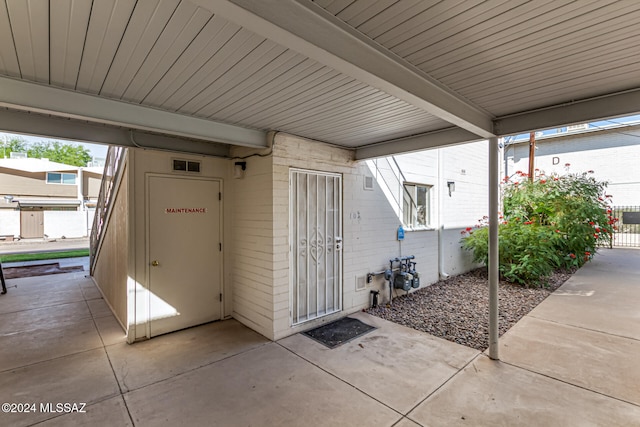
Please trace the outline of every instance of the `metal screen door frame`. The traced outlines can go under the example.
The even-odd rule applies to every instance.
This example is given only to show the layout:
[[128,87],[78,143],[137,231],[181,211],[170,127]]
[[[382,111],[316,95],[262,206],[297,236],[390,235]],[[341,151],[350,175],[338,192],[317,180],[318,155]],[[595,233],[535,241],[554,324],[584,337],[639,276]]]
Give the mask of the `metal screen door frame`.
[[291,168],[289,173],[290,227],[289,231],[290,251],[290,318],[293,326],[341,311],[343,302],[342,285],[343,264],[342,255],[342,174]]

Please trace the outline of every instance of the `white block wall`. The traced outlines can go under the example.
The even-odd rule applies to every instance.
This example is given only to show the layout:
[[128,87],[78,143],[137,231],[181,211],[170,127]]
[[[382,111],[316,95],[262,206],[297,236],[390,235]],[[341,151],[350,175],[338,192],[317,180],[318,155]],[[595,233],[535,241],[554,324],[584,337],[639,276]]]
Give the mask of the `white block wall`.
[[[272,162],[270,157],[253,157],[242,160],[248,164],[243,179],[231,179],[230,184],[233,194],[233,214],[231,220],[232,248],[227,248],[231,253],[230,259],[233,294],[233,317],[266,337],[273,339],[274,306],[278,304],[282,305],[282,301],[278,300],[274,292],[274,244],[283,242],[274,241],[273,234],[274,203],[273,194]],[[236,149],[235,155],[241,156],[247,153],[247,150]]]
[[[93,220],[94,210],[86,211],[51,211],[45,210],[43,214],[44,216],[44,233],[50,238],[62,238],[60,237],[72,238],[85,237],[89,235]],[[0,210],[0,235],[12,234],[16,237],[20,235],[20,211],[12,210]]]
[[49,238],[59,238],[64,237],[69,238],[86,237],[89,225],[88,220],[88,212],[84,211],[52,211],[44,210],[44,234]]
[[16,237],[20,235],[20,212],[15,210],[5,210],[3,208],[0,212],[0,234],[5,235],[12,235],[16,236]]
[[[370,272],[376,272],[387,268],[390,259],[402,255],[415,255],[423,286],[438,281],[438,230],[408,231],[403,242],[396,240],[397,228],[400,222],[395,208],[377,184],[372,192],[364,189],[364,176],[371,176],[371,171],[365,162],[353,162],[351,151],[337,148],[279,133],[275,142],[273,158],[273,273],[273,296],[265,292],[251,291],[251,297],[265,306],[273,305],[273,333],[270,338],[277,339],[370,306],[372,289],[380,290],[382,301],[388,300],[388,286],[380,275],[362,290],[356,290],[357,278],[364,278]],[[289,302],[290,289],[289,272],[289,171],[291,167],[343,174],[343,312],[294,327],[290,327]],[[398,160],[405,173],[407,180],[436,186],[450,180],[456,181],[456,191],[443,202],[449,216],[445,215],[445,265],[452,273],[461,273],[473,267],[469,255],[460,251],[460,228],[472,225],[487,212],[487,147],[484,143],[442,149],[443,172],[438,180],[437,151],[401,156]]]
[[[371,306],[371,290],[381,290],[381,301],[388,300],[388,286],[381,275],[363,289],[356,290],[357,282],[366,278],[367,273],[381,271],[388,267],[390,259],[402,255],[415,255],[423,286],[438,281],[438,229],[407,232],[403,243],[396,240],[396,231],[400,221],[396,210],[377,183],[372,191],[364,189],[364,178],[372,174],[366,163],[352,161],[354,152],[283,134],[276,134],[272,156],[246,158],[246,169],[243,179],[231,178],[234,160],[192,157],[202,161],[202,175],[223,178],[224,228],[224,312],[270,339],[277,339]],[[290,315],[289,238],[289,173],[291,168],[340,173],[343,181],[343,312],[292,327]],[[445,244],[443,255],[445,267],[450,274],[461,273],[472,267],[466,254],[460,252],[460,227],[471,225],[486,212],[486,165],[486,143],[404,156],[400,161],[413,181],[439,187],[448,180],[456,180],[456,191],[442,202],[448,214],[443,217]],[[130,151],[133,166],[130,175],[132,196],[130,201],[136,245],[131,254],[130,277],[140,289],[146,287],[145,182],[147,173],[169,173],[171,153],[137,150]],[[135,339],[144,336],[143,309],[131,316]],[[237,147],[232,150],[232,156],[243,157],[256,151]],[[439,199],[434,191],[433,203],[437,204]],[[438,177],[438,156],[442,166]]]
[[[637,165],[640,161],[640,129],[616,129],[550,138],[541,139],[536,142],[535,166],[549,174],[554,172],[560,174],[569,173],[580,173],[591,170],[595,172],[593,176],[597,179],[609,182],[608,193],[613,195],[613,205],[640,205],[640,169]],[[518,170],[528,172],[528,142],[510,146],[505,151],[505,159],[506,175],[511,175]],[[567,170],[565,166],[566,162],[571,165]],[[557,164],[553,165],[555,157]]]
[[[476,224],[479,219],[488,214],[488,141],[472,143],[444,148],[439,150],[444,160],[444,168],[441,183],[444,189],[443,206],[443,223],[445,229],[457,229]],[[455,181],[455,191],[449,197],[446,187],[447,181]]]

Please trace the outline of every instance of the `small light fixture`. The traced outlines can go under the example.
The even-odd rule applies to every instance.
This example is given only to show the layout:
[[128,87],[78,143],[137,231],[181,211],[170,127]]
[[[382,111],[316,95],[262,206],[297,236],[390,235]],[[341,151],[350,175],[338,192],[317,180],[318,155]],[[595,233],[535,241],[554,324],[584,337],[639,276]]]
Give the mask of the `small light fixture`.
[[455,190],[455,182],[453,181],[448,181],[447,184],[450,198],[452,195],[452,194]]
[[242,161],[244,162],[235,162],[234,167],[234,175],[233,173],[234,178],[239,179],[243,178],[244,177],[244,173],[246,170],[246,162]]

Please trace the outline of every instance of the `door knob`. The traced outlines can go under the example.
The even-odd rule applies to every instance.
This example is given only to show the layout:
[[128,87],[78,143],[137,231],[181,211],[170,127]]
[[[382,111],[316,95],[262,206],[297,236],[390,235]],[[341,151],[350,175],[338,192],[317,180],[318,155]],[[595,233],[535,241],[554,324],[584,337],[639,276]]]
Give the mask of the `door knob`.
[[151,265],[155,267],[158,266],[159,266],[159,262],[157,260],[153,260],[155,261],[152,261]]

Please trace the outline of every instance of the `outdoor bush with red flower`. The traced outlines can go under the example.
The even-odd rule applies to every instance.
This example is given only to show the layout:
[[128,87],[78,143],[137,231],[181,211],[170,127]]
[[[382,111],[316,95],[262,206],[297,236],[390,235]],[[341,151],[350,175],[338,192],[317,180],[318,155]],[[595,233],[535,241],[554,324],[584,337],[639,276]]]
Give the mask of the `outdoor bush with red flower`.
[[[536,172],[535,180],[529,181],[527,174],[520,172],[503,180],[503,212],[499,229],[500,274],[506,280],[522,284],[544,284],[546,278],[557,269],[568,269],[581,266],[593,257],[598,246],[608,243],[611,237],[611,230],[615,229],[617,220],[611,216],[610,195],[604,194],[607,183],[596,180],[590,171],[585,173],[547,176],[542,172]],[[488,231],[485,216],[473,234],[464,231],[463,247],[473,252],[475,262],[488,263]]]

